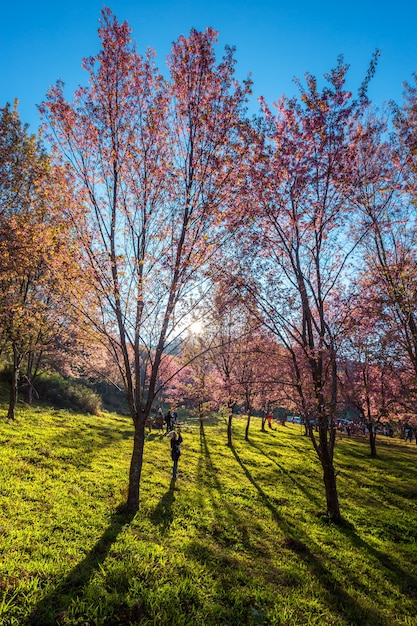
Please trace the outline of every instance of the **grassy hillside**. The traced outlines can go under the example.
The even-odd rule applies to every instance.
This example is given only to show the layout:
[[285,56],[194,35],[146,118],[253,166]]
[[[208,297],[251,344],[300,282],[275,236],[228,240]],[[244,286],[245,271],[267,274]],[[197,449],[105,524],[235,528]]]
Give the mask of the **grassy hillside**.
[[226,448],[225,422],[207,423],[204,438],[191,421],[184,428],[184,440],[178,481],[173,489],[170,480],[169,440],[153,431],[148,437],[141,495],[142,509],[132,520],[123,513],[131,446],[132,428],[128,418],[107,414],[99,418],[43,409],[21,409],[13,424],[0,418],[0,624],[5,625],[78,625],[133,624],[182,626],[259,625],[411,625],[417,622],[417,446],[397,440],[379,439],[379,459],[369,459],[366,442],[349,438],[338,441],[336,462],[344,525],[334,527],[322,514],[325,506],[320,470],[314,452],[299,425],[279,426],[276,432],[261,433],[255,421],[249,443],[244,442],[244,419],[234,419],[235,448]]

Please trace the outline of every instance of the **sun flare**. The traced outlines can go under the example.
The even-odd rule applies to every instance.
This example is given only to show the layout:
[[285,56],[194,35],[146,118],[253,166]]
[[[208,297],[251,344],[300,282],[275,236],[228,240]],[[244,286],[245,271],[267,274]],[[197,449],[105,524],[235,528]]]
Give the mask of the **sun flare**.
[[201,334],[203,330],[203,327],[202,322],[197,320],[197,321],[192,322],[189,328],[191,333],[197,335]]

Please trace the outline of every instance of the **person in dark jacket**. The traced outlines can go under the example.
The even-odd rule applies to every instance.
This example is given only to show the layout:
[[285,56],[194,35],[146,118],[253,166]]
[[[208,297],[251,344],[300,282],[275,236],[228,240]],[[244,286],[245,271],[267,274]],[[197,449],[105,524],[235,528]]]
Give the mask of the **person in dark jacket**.
[[181,453],[180,446],[183,440],[182,436],[180,432],[176,433],[175,431],[171,431],[167,436],[170,438],[171,450],[171,457],[173,461],[173,466],[172,479],[176,481],[178,468],[178,463]]
[[172,415],[170,410],[166,413],[165,417],[166,427],[166,432],[168,433],[171,431],[172,427]]

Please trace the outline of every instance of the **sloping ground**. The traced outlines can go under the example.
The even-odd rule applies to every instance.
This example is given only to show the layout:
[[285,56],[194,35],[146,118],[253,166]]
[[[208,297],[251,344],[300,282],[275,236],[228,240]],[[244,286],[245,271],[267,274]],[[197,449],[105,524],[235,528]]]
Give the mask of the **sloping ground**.
[[313,450],[299,425],[278,426],[278,430],[262,434],[255,419],[249,444],[243,440],[245,419],[235,418],[233,450],[226,445],[226,425],[222,420],[206,424],[203,438],[194,422],[184,424],[178,483],[171,485],[169,440],[154,430],[148,437],[141,492],[141,510],[133,519],[123,514],[132,441],[132,427],[128,418],[107,414],[97,417],[34,408],[20,409],[16,422],[0,421],[0,623],[5,625],[106,624],[153,624],[185,626],[331,624],[335,626],[417,624],[417,445],[389,439],[379,440],[379,459],[369,459],[366,442],[352,438],[338,441],[336,465],[344,524],[336,527],[326,521],[320,469]]

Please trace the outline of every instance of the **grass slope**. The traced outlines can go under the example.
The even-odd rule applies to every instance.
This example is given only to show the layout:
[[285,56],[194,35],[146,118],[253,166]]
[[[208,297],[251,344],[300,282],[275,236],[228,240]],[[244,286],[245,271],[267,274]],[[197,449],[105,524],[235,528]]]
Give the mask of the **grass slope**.
[[132,441],[132,428],[129,419],[105,413],[101,418],[37,408],[20,410],[15,422],[0,421],[0,624],[5,625],[82,625],[131,624],[183,626],[259,625],[406,625],[417,624],[417,446],[397,440],[379,439],[379,458],[369,459],[367,442],[353,439],[338,441],[336,457],[341,508],[346,522],[340,526],[330,525],[322,514],[325,506],[320,469],[314,451],[299,425],[279,426],[275,432],[260,433],[258,421],[254,421],[249,444],[244,441],[244,418],[234,420],[234,449],[226,447],[225,422],[206,423],[204,438],[190,421],[185,427],[179,478],[174,489],[170,481],[169,440],[153,431],[148,437],[141,492],[141,510],[133,519],[123,513]]

